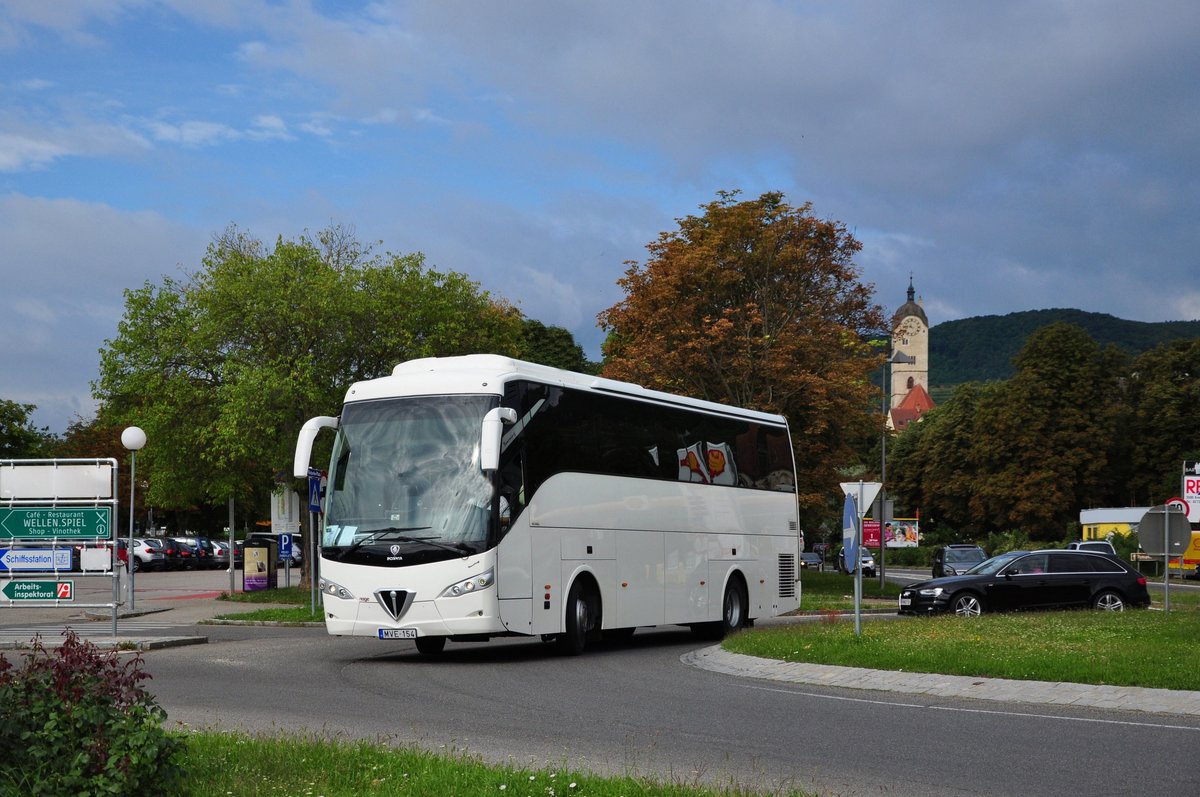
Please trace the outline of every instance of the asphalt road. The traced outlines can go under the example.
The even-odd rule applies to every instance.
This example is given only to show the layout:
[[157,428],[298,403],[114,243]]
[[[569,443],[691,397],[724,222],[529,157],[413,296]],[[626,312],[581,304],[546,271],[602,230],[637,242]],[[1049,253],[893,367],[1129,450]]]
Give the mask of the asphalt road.
[[[536,640],[499,640],[477,644],[450,644],[440,661],[421,658],[410,643],[328,637],[323,629],[190,625],[205,612],[202,595],[229,588],[227,572],[138,575],[139,610],[169,605],[171,609],[129,621],[154,626],[148,633],[169,633],[174,622],[186,633],[207,635],[208,644],[146,652],[149,685],[174,724],[272,734],[288,732],[380,740],[478,756],[489,761],[651,776],[660,779],[771,789],[793,788],[824,795],[888,794],[893,795],[1122,795],[1147,792],[1200,793],[1200,718],[963,700],[791,684],[717,674],[683,664],[679,657],[701,646],[684,630],[639,631],[632,640],[566,659]],[[61,621],[61,611],[22,609],[0,613],[0,624]]]
[[769,789],[789,787],[825,794],[951,795],[1120,795],[1153,791],[1200,794],[1199,718],[974,702],[793,685],[713,674],[681,664],[679,656],[698,647],[686,631],[641,631],[629,642],[565,659],[535,640],[507,640],[449,646],[440,661],[423,660],[410,644],[328,638],[321,629],[212,628],[209,645],[153,651],[145,656],[153,690],[174,723],[263,733],[298,732],[409,743],[525,765],[551,766]]

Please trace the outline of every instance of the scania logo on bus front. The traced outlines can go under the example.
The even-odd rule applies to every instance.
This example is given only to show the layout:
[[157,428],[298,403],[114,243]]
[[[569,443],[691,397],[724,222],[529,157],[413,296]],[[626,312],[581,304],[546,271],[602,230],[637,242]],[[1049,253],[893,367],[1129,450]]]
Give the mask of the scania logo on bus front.
[[402,559],[402,557],[397,557],[401,549],[401,546],[397,544],[394,544],[390,546],[389,550],[392,556]]

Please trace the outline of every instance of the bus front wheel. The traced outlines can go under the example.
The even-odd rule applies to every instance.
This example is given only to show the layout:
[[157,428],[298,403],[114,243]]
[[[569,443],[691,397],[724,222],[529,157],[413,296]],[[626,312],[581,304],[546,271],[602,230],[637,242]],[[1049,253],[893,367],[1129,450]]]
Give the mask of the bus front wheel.
[[580,655],[586,646],[587,636],[592,626],[593,611],[581,581],[576,581],[568,592],[564,632],[558,635],[557,642],[560,652],[566,655]]

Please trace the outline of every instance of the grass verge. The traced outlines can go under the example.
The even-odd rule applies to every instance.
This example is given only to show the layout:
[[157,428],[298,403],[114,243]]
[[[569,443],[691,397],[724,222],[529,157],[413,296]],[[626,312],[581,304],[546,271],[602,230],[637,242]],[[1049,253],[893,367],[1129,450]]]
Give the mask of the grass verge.
[[729,638],[724,645],[729,651],[772,659],[913,672],[1189,690],[1200,688],[1195,672],[1195,641],[1200,635],[1200,611],[1132,611],[1113,613],[1080,610],[992,615],[968,619],[951,615],[863,623],[861,636],[855,636],[853,621],[837,619],[757,630]]
[[[852,610],[854,606],[854,577],[831,571],[817,572],[805,569],[801,577],[802,590],[801,609],[807,611]],[[886,582],[881,588],[877,579],[864,577],[862,581],[862,594],[865,608],[876,608],[882,606],[894,608],[901,589],[900,585]]]
[[219,615],[216,619],[261,622],[296,623],[315,622],[323,622],[324,618],[321,610],[320,595],[317,599],[316,612],[310,611],[312,596],[309,587],[295,586],[265,590],[227,594],[222,594],[220,599],[238,604],[274,604],[272,606],[254,610]]
[[716,790],[697,784],[665,784],[639,778],[602,776],[563,769],[534,770],[503,766],[488,766],[464,754],[439,755],[410,748],[396,748],[364,742],[330,741],[309,737],[258,738],[234,733],[199,732],[187,735],[188,760],[203,762],[202,777],[192,778],[190,794],[194,797],[276,797],[280,795],[321,795],[325,797],[360,797],[364,795],[496,795],[500,797],[566,797],[578,794],[593,797],[714,797],[720,794],[747,797],[757,793],[734,789]]

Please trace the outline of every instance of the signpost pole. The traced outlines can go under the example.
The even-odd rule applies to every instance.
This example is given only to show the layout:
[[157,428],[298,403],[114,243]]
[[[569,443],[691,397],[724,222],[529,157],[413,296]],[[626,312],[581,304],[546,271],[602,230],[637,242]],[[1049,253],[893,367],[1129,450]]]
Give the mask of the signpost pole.
[[856,515],[855,532],[856,540],[854,561],[855,587],[855,636],[861,636],[862,572],[862,523],[864,494],[863,483],[860,479],[858,487],[858,503],[856,507]]
[[230,596],[236,592],[234,559],[235,549],[234,539],[235,535],[234,524],[234,499],[231,495],[228,500],[228,514],[230,549]]
[[1169,613],[1170,609],[1170,586],[1169,582],[1170,550],[1169,540],[1170,520],[1170,507],[1165,505],[1164,510],[1166,514],[1164,518],[1163,530],[1164,538],[1163,544],[1164,552],[1164,613]]

